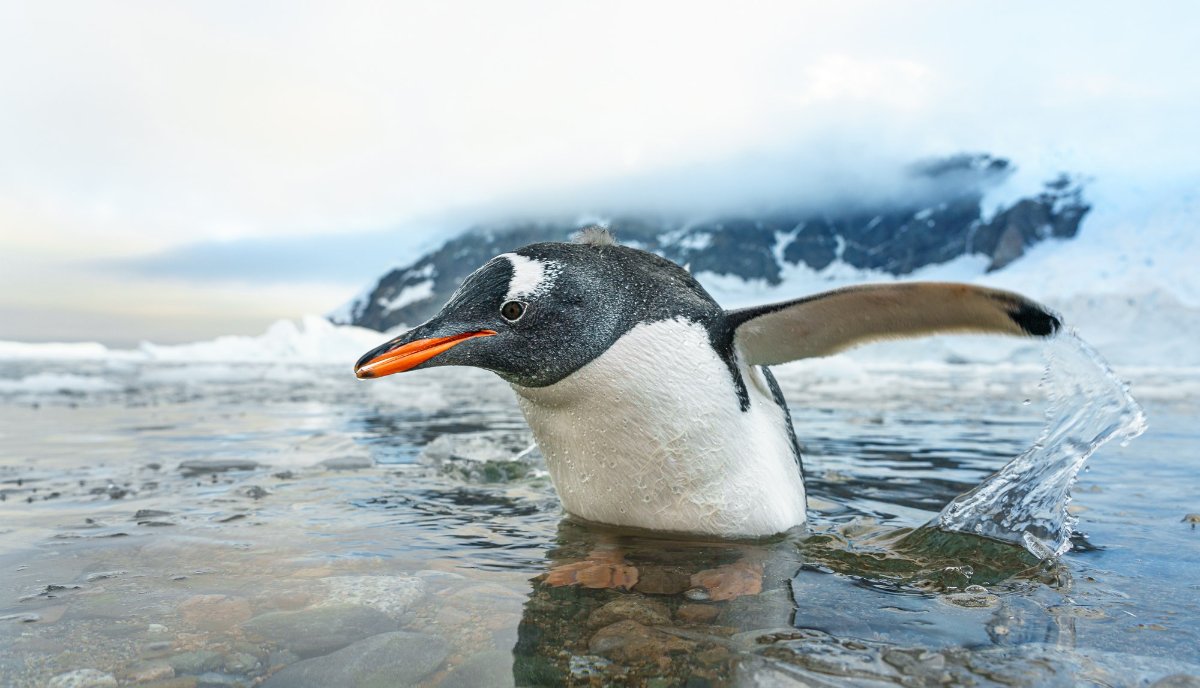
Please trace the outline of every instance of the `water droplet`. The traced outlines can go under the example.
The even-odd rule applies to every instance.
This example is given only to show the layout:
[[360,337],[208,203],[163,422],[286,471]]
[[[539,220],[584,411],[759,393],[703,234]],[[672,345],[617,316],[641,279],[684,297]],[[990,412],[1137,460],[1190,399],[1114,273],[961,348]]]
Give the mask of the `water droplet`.
[[946,530],[980,534],[1021,545],[1040,559],[1051,559],[1069,547],[1070,520],[1056,516],[1064,511],[1072,484],[1089,456],[1107,440],[1134,438],[1145,429],[1144,414],[1123,383],[1114,376],[1102,359],[1084,342],[1068,332],[1047,344],[1047,367],[1042,383],[1049,393],[1050,407],[1041,440],[971,491],[958,497],[943,509],[937,521]]

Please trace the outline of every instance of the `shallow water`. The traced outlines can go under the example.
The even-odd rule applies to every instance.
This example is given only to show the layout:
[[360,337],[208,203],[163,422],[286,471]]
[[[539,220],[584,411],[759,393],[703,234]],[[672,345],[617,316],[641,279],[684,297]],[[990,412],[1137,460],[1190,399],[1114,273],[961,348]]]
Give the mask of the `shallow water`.
[[[331,685],[521,685],[626,681],[657,685],[927,685],[1147,685],[1170,674],[1200,674],[1200,532],[1184,519],[1198,512],[1196,371],[1131,370],[1135,395],[1146,403],[1151,429],[1130,446],[1105,445],[1082,472],[1070,507],[1083,534],[1055,565],[1041,564],[1018,549],[966,535],[910,534],[954,498],[1031,446],[1044,428],[1040,366],[792,366],[777,369],[805,449],[813,521],[809,530],[754,544],[670,541],[565,521],[509,390],[488,374],[470,370],[436,370],[361,384],[343,367],[147,363],[113,360],[49,365],[34,360],[0,365],[0,685],[42,685],[65,673],[91,670],[96,685]],[[633,589],[550,585],[571,580]]]

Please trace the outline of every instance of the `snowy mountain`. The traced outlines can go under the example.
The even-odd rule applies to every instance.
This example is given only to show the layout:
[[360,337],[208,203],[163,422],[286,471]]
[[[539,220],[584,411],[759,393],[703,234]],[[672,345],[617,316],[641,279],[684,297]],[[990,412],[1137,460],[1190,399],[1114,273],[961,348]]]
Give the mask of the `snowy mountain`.
[[[1063,175],[1046,183],[1040,191],[996,209],[985,208],[987,194],[1005,182],[1014,170],[1009,161],[984,154],[962,155],[914,164],[907,173],[922,192],[905,201],[801,210],[779,209],[698,219],[613,213],[602,220],[622,243],[655,252],[685,266],[717,294],[739,284],[776,288],[798,270],[822,273],[854,271],[900,277],[965,256],[977,256],[984,262],[980,272],[1002,270],[1045,239],[1075,237],[1090,208],[1076,179]],[[355,299],[328,317],[334,322],[385,331],[402,325],[416,325],[432,316],[469,273],[495,255],[538,241],[562,241],[595,219],[539,219],[476,226],[406,266],[388,272]]]
[[[657,250],[688,265],[721,305],[731,308],[780,301],[852,284],[897,280],[950,280],[1018,291],[1059,311],[1067,324],[1124,373],[1134,377],[1156,370],[1200,369],[1200,251],[1200,177],[1190,176],[1146,185],[1107,176],[1088,181],[1086,203],[1076,181],[1058,179],[1040,188],[1036,176],[1019,186],[1007,180],[1011,166],[989,157],[956,158],[957,181],[927,164],[913,173],[938,183],[943,198],[885,212],[776,213],[692,222],[613,216],[609,224],[623,241]],[[110,349],[97,343],[43,344],[0,341],[0,362],[45,360],[104,361],[97,373],[136,363],[198,366],[191,374],[216,378],[246,376],[244,365],[268,366],[272,377],[310,378],[297,364],[336,365],[348,374],[352,362],[387,336],[376,330],[421,322],[440,306],[463,277],[490,257],[532,241],[567,238],[583,221],[542,222],[477,227],[375,282],[336,317],[280,321],[260,336],[226,336],[186,345],[143,344],[135,350]],[[1040,348],[1031,340],[989,337],[943,336],[868,346],[831,357],[790,364],[818,383],[875,389],[865,366],[1035,363],[1041,360]],[[75,373],[42,372],[21,380],[0,381],[0,394],[79,392],[118,384]],[[1139,397],[1194,398],[1200,393],[1194,372],[1166,387],[1134,387]],[[833,261],[818,249],[831,244]],[[886,223],[894,231],[870,233]],[[364,328],[330,323],[358,322]],[[873,251],[866,242],[881,237]]]

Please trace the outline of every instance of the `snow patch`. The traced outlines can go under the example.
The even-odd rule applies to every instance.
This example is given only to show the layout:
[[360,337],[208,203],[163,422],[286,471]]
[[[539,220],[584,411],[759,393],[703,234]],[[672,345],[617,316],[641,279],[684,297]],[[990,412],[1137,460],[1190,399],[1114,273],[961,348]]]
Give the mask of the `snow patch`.
[[434,282],[431,278],[418,283],[402,288],[398,294],[390,299],[379,299],[378,302],[386,314],[411,304],[431,298],[434,293]]
[[112,391],[120,389],[120,385],[101,377],[58,373],[39,373],[14,380],[0,380],[0,394],[43,394],[66,393],[91,393]]
[[713,235],[710,233],[703,232],[682,237],[677,244],[682,248],[687,250],[698,251],[709,248],[712,244]]

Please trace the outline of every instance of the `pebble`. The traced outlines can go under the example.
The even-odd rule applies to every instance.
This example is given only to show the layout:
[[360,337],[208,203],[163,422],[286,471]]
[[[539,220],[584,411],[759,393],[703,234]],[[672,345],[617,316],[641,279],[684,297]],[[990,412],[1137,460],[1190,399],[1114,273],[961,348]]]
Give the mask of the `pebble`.
[[242,625],[243,630],[278,644],[304,658],[322,655],[339,650],[359,640],[395,629],[396,623],[392,618],[375,609],[359,606],[329,606],[297,611],[270,612],[251,619]]
[[671,653],[689,652],[695,647],[695,643],[651,629],[633,620],[623,620],[601,629],[589,640],[588,648],[590,652],[623,662],[655,661]]
[[146,643],[142,649],[142,657],[158,657],[169,653],[173,646],[172,641],[155,641]]
[[217,670],[223,666],[224,659],[218,652],[207,650],[196,650],[173,655],[164,661],[178,674],[189,674],[194,675]]
[[611,625],[621,620],[631,620],[645,626],[662,625],[670,625],[670,615],[666,605],[661,602],[633,595],[626,595],[611,601],[593,611],[589,617],[587,624],[589,628],[596,629]]
[[264,498],[270,494],[267,490],[257,485],[250,485],[240,489],[238,492],[243,496],[256,500]]
[[263,684],[261,688],[327,688],[333,686],[397,686],[414,685],[437,669],[448,655],[448,644],[438,637],[418,633],[395,631],[377,635],[360,641],[324,656],[310,658],[288,666],[273,675]]
[[694,603],[688,603],[680,606],[676,611],[675,615],[678,620],[684,623],[691,624],[709,624],[716,620],[720,613],[721,609],[713,605]]
[[111,675],[95,669],[85,668],[63,673],[52,677],[46,684],[47,688],[116,688],[118,684],[116,678]]
[[140,509],[134,513],[134,520],[140,520],[164,517],[173,515],[173,512],[151,509]]

